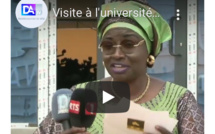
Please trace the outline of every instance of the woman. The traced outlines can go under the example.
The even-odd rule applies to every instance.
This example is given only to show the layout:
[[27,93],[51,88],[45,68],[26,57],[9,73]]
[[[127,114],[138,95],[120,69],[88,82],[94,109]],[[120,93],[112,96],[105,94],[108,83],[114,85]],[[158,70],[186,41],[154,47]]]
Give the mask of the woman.
[[[100,17],[98,25],[98,32],[101,43],[99,47],[102,50],[104,65],[111,77],[102,79],[102,81],[121,81],[126,82],[129,84],[131,95],[131,100],[149,109],[157,111],[168,111],[170,116],[178,120],[178,124],[171,133],[161,126],[154,127],[162,134],[186,134],[184,133],[200,134],[204,133],[204,125],[203,116],[192,93],[188,90],[178,85],[153,78],[147,74],[147,67],[152,67],[156,58],[160,52],[162,43],[171,39],[171,32],[168,23],[162,18],[158,12],[148,6],[147,2],[138,0],[134,1],[125,1],[123,2],[119,1],[103,5],[102,11],[108,10],[112,11],[116,10],[136,10],[143,9],[146,11],[151,10],[154,17],[144,16],[135,16],[135,12],[131,12],[130,16],[125,17],[121,16],[114,17],[112,16],[104,15]],[[73,127],[69,130],[62,132],[62,134],[83,133],[88,133],[95,134],[93,133],[103,134],[103,122],[104,114],[97,114],[96,118],[91,128],[86,131],[84,128],[79,128]],[[46,129],[51,129],[56,131],[56,123],[54,121],[50,128],[46,126]],[[83,87],[85,84],[80,84],[75,87]],[[44,125],[39,128],[44,129]],[[60,128],[59,133],[63,130]],[[61,128],[60,124],[57,124]]]

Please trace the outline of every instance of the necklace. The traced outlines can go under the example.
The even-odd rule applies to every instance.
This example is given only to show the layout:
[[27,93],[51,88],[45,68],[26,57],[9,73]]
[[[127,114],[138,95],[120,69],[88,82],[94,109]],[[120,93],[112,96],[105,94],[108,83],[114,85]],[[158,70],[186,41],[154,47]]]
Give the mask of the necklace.
[[[138,102],[142,97],[143,99],[143,97],[146,93],[149,87],[150,83],[150,78],[148,74],[146,72],[147,80],[147,84],[145,89],[142,93],[141,95],[131,101]],[[111,84],[111,88],[114,94],[119,98],[120,98],[116,93],[113,88],[112,82]],[[113,81],[113,77],[112,80],[110,81]]]

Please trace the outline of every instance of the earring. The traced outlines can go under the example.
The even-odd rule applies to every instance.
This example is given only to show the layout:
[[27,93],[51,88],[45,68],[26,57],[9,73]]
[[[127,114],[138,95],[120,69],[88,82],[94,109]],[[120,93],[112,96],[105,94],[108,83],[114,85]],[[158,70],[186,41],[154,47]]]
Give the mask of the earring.
[[155,57],[153,55],[149,55],[147,59],[147,65],[149,68],[153,67],[155,61]]
[[104,60],[102,63],[105,68]]

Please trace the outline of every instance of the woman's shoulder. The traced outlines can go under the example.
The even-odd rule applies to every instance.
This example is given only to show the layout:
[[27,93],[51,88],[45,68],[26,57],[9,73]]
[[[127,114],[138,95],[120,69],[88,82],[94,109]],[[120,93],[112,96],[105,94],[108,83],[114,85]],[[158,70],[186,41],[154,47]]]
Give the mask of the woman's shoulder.
[[89,81],[80,83],[77,84],[72,86],[71,89],[72,90],[74,90],[80,88],[86,88],[87,84],[94,82],[95,81]]
[[174,94],[180,96],[178,97],[182,97],[185,93],[190,92],[187,88],[178,84],[172,82],[166,81],[165,88],[165,92],[168,94]]
[[78,88],[86,88],[87,84],[88,85],[92,86],[90,85],[95,84],[96,86],[96,82],[105,81],[110,81],[111,79],[111,77],[107,77],[105,78],[101,78],[103,79],[90,81],[79,83],[77,84],[72,86],[71,89],[72,90],[74,90]]
[[175,82],[166,81],[166,88],[168,88],[172,90],[189,90],[187,88],[181,85],[174,83]]

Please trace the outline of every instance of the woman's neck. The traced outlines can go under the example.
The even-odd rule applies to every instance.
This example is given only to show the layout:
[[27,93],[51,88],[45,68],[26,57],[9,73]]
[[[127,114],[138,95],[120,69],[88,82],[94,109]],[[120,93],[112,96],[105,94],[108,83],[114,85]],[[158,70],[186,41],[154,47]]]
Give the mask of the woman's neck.
[[148,78],[146,74],[133,80],[129,82],[128,83],[130,88],[130,92],[131,96],[130,95],[131,99],[130,97],[131,100],[135,99],[141,95],[146,89],[146,88],[148,81],[149,83]]

